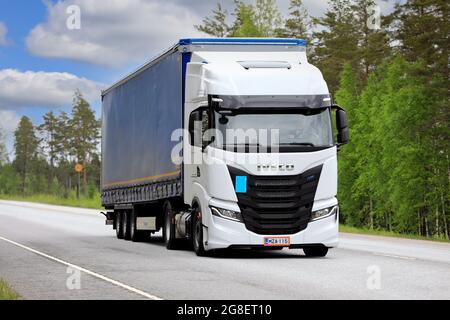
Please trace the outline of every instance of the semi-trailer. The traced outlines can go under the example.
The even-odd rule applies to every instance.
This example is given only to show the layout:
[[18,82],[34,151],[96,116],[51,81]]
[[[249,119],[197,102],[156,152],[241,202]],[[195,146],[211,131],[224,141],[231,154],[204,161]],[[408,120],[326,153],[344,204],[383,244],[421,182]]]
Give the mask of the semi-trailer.
[[183,241],[191,241],[197,255],[204,255],[217,249],[236,248],[279,249],[285,248],[302,249],[307,256],[325,256],[330,248],[336,247],[338,243],[339,209],[337,197],[337,153],[341,145],[349,142],[349,132],[346,113],[341,107],[334,105],[326,83],[320,71],[307,61],[305,41],[296,39],[209,38],[201,39],[184,39],[139,69],[102,92],[102,204],[106,210],[107,225],[113,225],[119,239],[140,241],[161,230],[167,249],[174,249]]

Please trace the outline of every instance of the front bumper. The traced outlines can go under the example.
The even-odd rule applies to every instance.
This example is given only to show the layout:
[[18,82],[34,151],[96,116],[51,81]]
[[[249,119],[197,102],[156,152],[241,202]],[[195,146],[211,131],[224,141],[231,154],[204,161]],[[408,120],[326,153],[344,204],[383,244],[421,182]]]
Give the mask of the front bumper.
[[[211,215],[209,210],[208,226],[204,228],[205,250],[223,249],[233,247],[253,247],[264,246],[264,237],[272,237],[269,235],[263,235],[257,234],[246,229],[244,223],[235,222]],[[320,244],[330,248],[337,247],[339,239],[339,216],[337,214],[332,216],[309,223],[306,229],[296,234],[288,235],[291,239],[291,244],[290,248],[300,248],[304,246]],[[336,205],[337,201],[328,202],[320,205],[324,207]],[[319,206],[315,210],[321,209]]]

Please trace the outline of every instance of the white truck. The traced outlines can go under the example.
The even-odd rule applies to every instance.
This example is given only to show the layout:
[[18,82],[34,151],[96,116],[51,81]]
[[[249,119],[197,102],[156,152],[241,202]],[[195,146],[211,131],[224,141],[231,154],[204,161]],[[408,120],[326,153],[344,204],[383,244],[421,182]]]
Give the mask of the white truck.
[[[210,38],[204,39],[184,39],[149,63],[103,92],[102,167],[102,203],[106,210],[107,223],[115,228],[118,238],[136,241],[144,239],[161,230],[168,250],[176,248],[180,241],[191,241],[196,254],[204,255],[214,250],[232,248],[283,249],[302,249],[307,256],[323,256],[338,243],[339,210],[337,198],[337,152],[340,146],[349,142],[349,132],[345,110],[333,104],[326,82],[320,71],[307,61],[305,41],[296,39]],[[335,126],[332,119],[335,112]]]

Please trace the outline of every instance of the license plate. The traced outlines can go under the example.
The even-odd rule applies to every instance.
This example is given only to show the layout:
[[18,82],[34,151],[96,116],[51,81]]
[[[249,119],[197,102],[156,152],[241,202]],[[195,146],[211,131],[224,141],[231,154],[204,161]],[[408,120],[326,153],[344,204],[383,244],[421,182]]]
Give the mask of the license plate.
[[267,237],[265,238],[264,239],[264,246],[268,247],[273,246],[281,246],[285,247],[290,246],[291,239],[289,238],[291,237]]

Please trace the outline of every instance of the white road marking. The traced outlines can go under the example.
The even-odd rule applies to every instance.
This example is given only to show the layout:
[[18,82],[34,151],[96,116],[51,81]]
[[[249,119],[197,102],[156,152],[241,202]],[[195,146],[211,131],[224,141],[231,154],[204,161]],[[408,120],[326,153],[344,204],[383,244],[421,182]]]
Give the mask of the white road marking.
[[416,260],[418,259],[414,257],[402,256],[388,254],[378,253],[373,253],[374,255],[386,257],[401,259],[408,260]]
[[0,236],[0,240],[2,240],[6,242],[41,256],[61,264],[71,267],[80,271],[107,282],[142,296],[151,300],[164,300],[156,296],[143,291],[107,277],[97,273],[84,268],[65,261],[41,252],[26,246],[5,238]]

